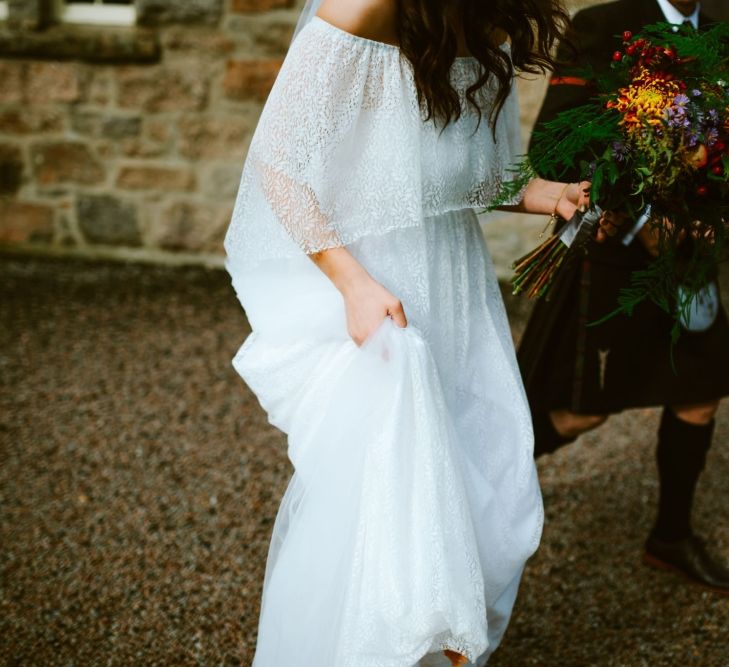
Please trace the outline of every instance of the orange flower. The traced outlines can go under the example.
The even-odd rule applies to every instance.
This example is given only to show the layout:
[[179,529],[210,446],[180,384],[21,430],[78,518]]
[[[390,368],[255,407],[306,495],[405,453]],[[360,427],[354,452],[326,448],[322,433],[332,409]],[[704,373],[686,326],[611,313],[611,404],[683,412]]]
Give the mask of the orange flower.
[[657,126],[664,122],[666,109],[670,107],[677,95],[681,94],[681,89],[678,83],[649,72],[648,70],[642,69],[630,85],[619,90],[619,96],[616,102],[608,105],[612,108],[616,108],[624,116],[621,124],[625,125],[630,130],[638,130],[646,125]]

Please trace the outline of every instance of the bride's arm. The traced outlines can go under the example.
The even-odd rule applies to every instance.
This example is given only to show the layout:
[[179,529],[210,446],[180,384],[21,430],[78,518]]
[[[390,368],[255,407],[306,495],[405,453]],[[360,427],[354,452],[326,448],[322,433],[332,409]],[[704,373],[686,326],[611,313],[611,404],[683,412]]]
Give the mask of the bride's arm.
[[[522,200],[519,204],[499,207],[499,210],[524,213],[549,215],[555,213],[566,220],[570,220],[578,208],[582,209],[590,205],[590,183],[586,181],[579,183],[562,183],[536,178],[529,183],[524,192]],[[601,218],[597,234],[597,241],[603,241],[609,236],[613,236],[617,233],[623,217],[620,213],[612,211],[605,211]]]
[[[395,324],[401,327],[407,326],[407,320],[400,300],[374,279],[345,247],[337,247],[311,254],[310,258],[331,281],[342,295],[345,305],[348,333],[357,345],[361,345],[380,325],[385,318],[391,317]],[[392,0],[323,0],[317,14],[321,18],[347,32],[381,42],[396,43],[397,33],[395,27],[396,3]]]
[[357,345],[361,345],[379,326],[385,318],[390,317],[398,327],[407,327],[407,321],[401,302],[372,277],[345,247],[339,247],[315,253],[309,256],[341,293],[345,304],[348,332]]

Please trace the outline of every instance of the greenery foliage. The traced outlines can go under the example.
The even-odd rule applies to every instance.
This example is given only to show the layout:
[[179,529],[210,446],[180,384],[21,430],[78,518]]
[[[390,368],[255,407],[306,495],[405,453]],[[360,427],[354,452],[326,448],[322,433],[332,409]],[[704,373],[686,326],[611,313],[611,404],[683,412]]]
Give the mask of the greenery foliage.
[[[720,24],[700,33],[689,28],[658,24],[647,27],[640,35],[623,34],[623,50],[615,52],[611,69],[600,76],[583,70],[574,74],[587,78],[595,93],[589,104],[565,111],[535,132],[529,157],[516,167],[513,181],[504,186],[504,198],[512,196],[536,175],[562,181],[566,172],[578,168],[583,178],[592,182],[592,202],[603,209],[624,210],[635,221],[651,206],[649,228],[656,239],[658,256],[647,270],[635,273],[631,284],[621,295],[615,311],[631,313],[638,304],[648,298],[677,319],[674,335],[678,335],[678,323],[681,313],[687,313],[696,294],[712,277],[727,251],[729,214],[729,24]],[[685,287],[683,302],[677,303],[678,285]]]

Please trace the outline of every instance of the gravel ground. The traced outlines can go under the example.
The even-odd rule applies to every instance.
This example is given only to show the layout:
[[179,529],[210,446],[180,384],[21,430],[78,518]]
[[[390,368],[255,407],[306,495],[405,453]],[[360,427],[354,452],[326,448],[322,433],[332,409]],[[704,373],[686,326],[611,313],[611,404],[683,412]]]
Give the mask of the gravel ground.
[[[249,330],[225,275],[219,272],[4,258],[0,267],[0,659],[4,665],[245,665],[251,664],[268,535],[290,472],[284,442],[231,367],[230,360]],[[495,667],[676,666],[729,667],[729,600],[687,585],[674,576],[643,567],[640,561],[641,546],[652,520],[657,489],[653,461],[657,411],[643,410],[623,414],[574,446],[539,462],[548,518],[541,550],[528,566],[511,627],[492,663]],[[729,558],[729,507],[727,503],[729,407],[720,410],[716,441],[698,492],[697,527]],[[509,299],[516,335],[524,324],[525,305]]]

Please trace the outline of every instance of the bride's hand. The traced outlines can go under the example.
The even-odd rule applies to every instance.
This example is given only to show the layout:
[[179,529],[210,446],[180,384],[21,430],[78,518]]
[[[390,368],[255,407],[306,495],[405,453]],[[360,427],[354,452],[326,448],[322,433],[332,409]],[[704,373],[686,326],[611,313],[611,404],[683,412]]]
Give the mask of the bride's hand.
[[590,202],[590,192],[591,184],[588,180],[582,182],[569,184],[564,190],[557,204],[555,212],[562,218],[567,221],[571,220],[577,210],[584,212],[589,208]]
[[407,326],[407,320],[401,302],[370,275],[345,246],[319,251],[310,255],[311,259],[332,282],[342,295],[345,305],[348,333],[359,347],[380,326],[385,318],[390,317],[396,325],[403,328]]
[[398,327],[407,327],[407,321],[402,304],[398,299],[380,284],[367,274],[352,284],[343,292],[345,304],[348,332],[351,337],[358,346],[362,345],[365,341],[381,324],[386,317],[390,317]]
[[[570,220],[577,210],[584,212],[589,208],[591,183],[587,180],[579,183],[573,183],[567,186],[557,205],[556,213],[566,220]],[[629,217],[624,211],[604,211],[600,219],[596,236],[597,242],[603,242],[609,237],[615,236]]]

